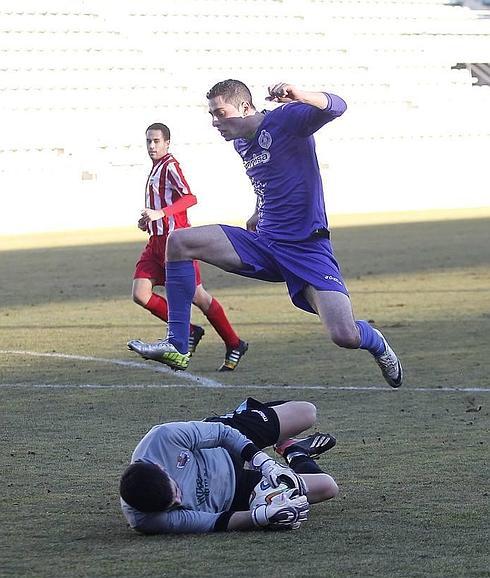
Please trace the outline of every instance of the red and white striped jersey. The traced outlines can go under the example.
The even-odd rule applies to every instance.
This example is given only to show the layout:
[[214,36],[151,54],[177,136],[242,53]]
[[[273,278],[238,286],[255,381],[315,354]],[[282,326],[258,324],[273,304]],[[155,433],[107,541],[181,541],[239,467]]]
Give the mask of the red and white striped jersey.
[[[190,223],[187,216],[187,208],[195,204],[197,200],[191,191],[178,162],[172,154],[168,153],[154,165],[147,179],[145,195],[145,207],[158,210],[168,208],[164,217],[148,224],[148,231],[150,235],[166,235],[175,229],[189,227]],[[171,208],[176,202],[177,204],[173,209]],[[178,202],[181,198],[183,202]]]

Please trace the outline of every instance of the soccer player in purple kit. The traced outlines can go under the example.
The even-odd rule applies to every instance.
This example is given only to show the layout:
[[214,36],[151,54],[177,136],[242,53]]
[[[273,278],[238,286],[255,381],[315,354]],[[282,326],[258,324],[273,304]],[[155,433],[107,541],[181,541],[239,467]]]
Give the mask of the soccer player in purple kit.
[[322,182],[315,150],[313,134],[323,126],[343,114],[347,105],[340,97],[330,93],[304,91],[291,84],[281,83],[270,86],[268,100],[283,104],[272,111],[258,112],[253,105],[251,93],[243,82],[231,79],[217,83],[207,94],[212,123],[226,141],[233,141],[257,196],[256,212],[247,222],[247,229],[225,225],[210,225],[174,231],[168,239],[166,268],[169,317],[167,339],[151,343],[151,358],[175,369],[185,370],[189,364],[188,339],[191,304],[195,289],[194,260],[202,260],[232,273],[273,282],[285,282],[294,305],[308,312],[317,313],[334,343],[340,347],[367,350],[373,355],[389,385],[396,389],[402,384],[403,374],[401,363],[383,335],[366,321],[355,320],[351,302],[332,248],[325,209]]

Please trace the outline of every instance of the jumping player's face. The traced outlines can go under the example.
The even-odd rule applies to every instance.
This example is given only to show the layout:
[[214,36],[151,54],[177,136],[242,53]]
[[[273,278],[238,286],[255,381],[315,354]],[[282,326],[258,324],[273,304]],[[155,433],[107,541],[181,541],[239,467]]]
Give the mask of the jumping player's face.
[[163,134],[160,130],[152,130],[147,131],[146,135],[146,139],[147,149],[149,155],[153,162],[157,161],[164,157],[168,152],[170,140],[165,140]]
[[218,96],[208,100],[209,108],[209,112],[212,118],[212,126],[217,128],[223,138],[228,141],[243,137],[250,132],[246,118],[250,114],[251,108],[248,102],[244,102],[237,108],[232,104],[224,100],[222,96]]

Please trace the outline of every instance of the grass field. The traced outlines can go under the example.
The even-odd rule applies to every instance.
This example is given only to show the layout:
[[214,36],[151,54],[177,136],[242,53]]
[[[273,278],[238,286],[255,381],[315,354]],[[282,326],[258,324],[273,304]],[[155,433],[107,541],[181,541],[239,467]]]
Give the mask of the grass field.
[[[172,373],[125,350],[128,338],[154,339],[165,333],[158,321],[132,303],[129,294],[134,263],[144,243],[143,237],[123,232],[38,236],[31,244],[27,238],[0,238],[0,358],[2,509],[1,576],[60,577],[210,576],[329,577],[490,576],[488,549],[488,422],[490,303],[490,218],[338,227],[333,238],[358,318],[370,319],[382,328],[400,355],[406,370],[406,384],[396,392],[383,384],[377,367],[366,352],[340,350],[325,340],[318,320],[291,307],[283,286],[246,280],[203,265],[204,284],[223,303],[241,336],[250,342],[250,349],[236,372],[224,375],[216,372],[224,351],[218,337],[200,314],[194,311],[194,320],[206,327],[206,335],[186,374]],[[128,530],[118,508],[117,481],[139,439],[156,422],[198,418],[230,409],[249,394],[262,399],[305,399],[318,405],[318,428],[334,433],[339,443],[319,463],[337,479],[342,492],[336,500],[312,508],[309,522],[297,532],[280,534],[256,532],[220,535],[141,537]]]

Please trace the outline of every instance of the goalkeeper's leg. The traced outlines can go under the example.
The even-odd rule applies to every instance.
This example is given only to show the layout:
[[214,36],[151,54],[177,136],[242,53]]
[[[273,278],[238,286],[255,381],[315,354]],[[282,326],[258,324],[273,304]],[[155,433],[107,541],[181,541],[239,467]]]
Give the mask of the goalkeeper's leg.
[[322,472],[323,473],[311,474],[300,474],[307,486],[308,490],[306,495],[309,503],[312,504],[328,500],[337,496],[339,492],[339,489],[334,479],[329,474]]
[[281,403],[265,404],[271,406],[277,415],[279,422],[280,429],[279,438],[276,443],[277,445],[282,441],[296,436],[312,427],[316,420],[316,408],[314,404],[304,401],[288,401]]
[[293,471],[301,476],[304,480],[308,489],[307,494],[309,503],[315,503],[327,500],[336,496],[339,491],[338,487],[334,479],[320,468],[314,458],[318,458],[318,456],[335,446],[336,442],[335,437],[329,434],[317,433],[300,440],[296,439],[292,439],[286,440],[274,446],[275,451],[281,455]]

